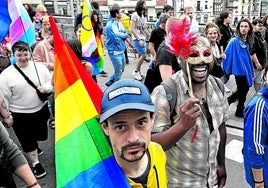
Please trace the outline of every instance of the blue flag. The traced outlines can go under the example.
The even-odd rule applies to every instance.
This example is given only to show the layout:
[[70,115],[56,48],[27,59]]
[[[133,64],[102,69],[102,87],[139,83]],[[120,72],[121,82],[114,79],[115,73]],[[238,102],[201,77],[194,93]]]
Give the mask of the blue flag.
[[8,11],[8,6],[6,1],[5,0],[1,0],[0,3],[0,27],[1,25],[0,32],[0,41],[1,43],[3,39],[4,39],[7,34],[9,30],[9,27],[11,23],[11,19]]

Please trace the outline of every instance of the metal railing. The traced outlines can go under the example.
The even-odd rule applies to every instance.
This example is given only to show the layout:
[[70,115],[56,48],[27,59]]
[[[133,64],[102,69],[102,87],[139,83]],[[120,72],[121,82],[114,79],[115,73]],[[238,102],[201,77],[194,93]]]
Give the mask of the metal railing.
[[74,28],[74,19],[75,19],[74,17],[58,16],[53,16],[55,19],[59,28],[60,28],[61,32],[65,39],[75,38],[73,37],[75,37]]

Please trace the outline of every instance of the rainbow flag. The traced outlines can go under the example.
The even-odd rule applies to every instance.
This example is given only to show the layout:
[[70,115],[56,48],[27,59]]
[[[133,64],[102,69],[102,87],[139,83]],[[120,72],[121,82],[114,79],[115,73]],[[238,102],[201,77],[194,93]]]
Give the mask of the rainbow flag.
[[90,57],[93,52],[97,49],[97,41],[96,43],[94,32],[91,21],[92,11],[93,11],[89,0],[84,0],[83,4],[82,19],[82,24],[80,40],[82,45],[82,56],[85,57]]
[[1,43],[6,36],[9,30],[10,22],[11,24],[11,19],[9,15],[7,3],[5,0],[0,0],[0,27],[1,25],[0,34],[0,41]]
[[[35,40],[35,31],[34,26],[26,10],[23,5],[21,0],[8,0],[8,9],[10,17],[12,21],[10,25],[9,31],[10,33],[10,39],[12,46],[15,42],[19,41],[23,41],[29,44],[30,46],[34,44]],[[4,1],[6,0],[2,0],[0,1]]]
[[92,66],[92,74],[95,75],[99,74],[103,69],[104,57],[104,55],[102,47],[101,37],[99,32],[94,32],[94,23],[91,22],[92,12],[93,11],[89,0],[84,0],[83,4],[82,21],[82,26],[80,39],[82,46],[82,56],[90,62],[91,62]]
[[54,38],[55,62],[54,66],[55,102],[55,117],[56,122],[55,147],[56,175],[57,188],[67,187],[74,188],[88,187],[97,188],[130,187],[130,186],[122,170],[117,164],[113,155],[111,147],[108,140],[102,130],[98,120],[101,105],[102,91],[92,78],[88,74],[81,63],[60,34],[53,18],[50,16],[50,22]]
[[[103,46],[101,38],[101,35],[99,30],[98,29],[95,33],[95,37],[97,44],[97,49],[95,51],[89,59],[89,61],[93,63],[92,74],[95,75],[99,74],[102,70],[103,72],[104,60],[104,51],[102,46]],[[94,29],[94,27],[96,23],[94,21],[92,24]]]

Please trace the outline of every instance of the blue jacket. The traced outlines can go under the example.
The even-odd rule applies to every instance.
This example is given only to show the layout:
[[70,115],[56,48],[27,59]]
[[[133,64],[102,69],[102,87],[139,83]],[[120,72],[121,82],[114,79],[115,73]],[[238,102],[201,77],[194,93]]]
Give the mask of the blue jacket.
[[268,90],[264,85],[261,90],[253,97],[245,109],[244,124],[244,145],[243,149],[244,153],[244,164],[246,175],[246,179],[249,184],[254,187],[253,177],[252,174],[251,167],[256,168],[263,168],[265,187],[268,187]]
[[128,34],[126,30],[123,26],[119,21],[114,19],[110,19],[107,24],[106,27],[106,47],[108,51],[109,54],[115,55],[117,54],[125,51],[125,44],[124,40],[128,37]]
[[241,38],[236,36],[232,38],[231,38],[225,50],[226,58],[223,62],[223,68],[226,75],[228,76],[232,74],[238,76],[246,76],[247,80],[247,83],[249,87],[253,85],[253,77],[254,73],[253,64],[250,55],[249,48],[250,48],[248,43],[244,43],[241,39]]

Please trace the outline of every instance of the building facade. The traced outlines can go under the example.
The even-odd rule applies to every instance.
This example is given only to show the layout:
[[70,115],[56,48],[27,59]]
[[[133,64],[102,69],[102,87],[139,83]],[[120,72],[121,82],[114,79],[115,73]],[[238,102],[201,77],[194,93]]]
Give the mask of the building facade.
[[[168,4],[174,6],[174,16],[180,16],[183,12],[183,8],[188,5],[194,6],[195,11],[195,15],[196,19],[201,25],[213,20],[221,11],[227,9],[233,12],[234,25],[236,20],[238,20],[243,17],[248,18],[251,20],[258,17],[262,17],[268,13],[268,0],[146,0],[147,10],[146,16],[148,22],[154,22],[156,19],[156,14],[158,11],[162,11],[163,7]],[[22,2],[26,2],[35,5],[42,3],[46,6],[50,14],[75,17],[81,10],[80,6],[83,0],[22,0]],[[134,11],[137,0],[93,0],[98,2],[104,18],[108,18],[107,17],[109,13],[109,8],[112,4],[117,3],[122,7],[123,12],[127,13],[131,15]]]

